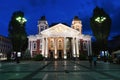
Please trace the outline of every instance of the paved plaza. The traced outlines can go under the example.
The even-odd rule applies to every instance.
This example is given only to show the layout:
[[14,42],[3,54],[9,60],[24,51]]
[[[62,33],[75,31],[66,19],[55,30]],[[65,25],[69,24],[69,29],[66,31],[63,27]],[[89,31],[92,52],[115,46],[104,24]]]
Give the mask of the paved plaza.
[[106,62],[99,61],[97,62],[97,66],[92,65],[91,67],[88,61],[71,61],[63,60],[61,61],[22,61],[18,64],[14,62],[1,62],[0,65],[0,80],[120,80],[120,65],[118,64],[111,64]]

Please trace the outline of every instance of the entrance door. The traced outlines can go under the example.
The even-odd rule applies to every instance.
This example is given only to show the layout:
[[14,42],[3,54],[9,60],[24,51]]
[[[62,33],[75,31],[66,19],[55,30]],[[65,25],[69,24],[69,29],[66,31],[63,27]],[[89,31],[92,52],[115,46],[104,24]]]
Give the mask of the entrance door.
[[51,59],[55,58],[53,56],[53,51],[50,51],[50,59]]
[[70,59],[70,52],[67,52],[67,59]]
[[58,55],[59,57],[57,58],[62,59],[62,51],[60,50],[58,51]]
[[67,45],[66,47],[67,49],[66,53],[67,51],[67,59],[71,59],[72,57],[72,48],[73,50],[72,45],[72,38],[68,37],[67,40],[66,46]]

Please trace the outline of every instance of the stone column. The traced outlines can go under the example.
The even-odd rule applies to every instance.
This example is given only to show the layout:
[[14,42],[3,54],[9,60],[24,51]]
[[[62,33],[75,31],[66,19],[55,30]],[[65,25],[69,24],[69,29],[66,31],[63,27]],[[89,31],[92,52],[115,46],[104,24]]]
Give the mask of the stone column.
[[47,59],[48,55],[48,40],[46,36],[45,40],[46,38],[46,45],[45,56]]
[[75,38],[72,39],[72,43],[73,53],[73,57],[76,57],[75,52]]
[[78,41],[79,45],[78,43],[79,52],[79,56],[81,52],[80,53],[81,49],[81,43],[79,38]]
[[78,39],[76,37],[76,52],[77,52],[76,56],[79,57],[79,49],[78,44],[79,46],[78,41]]
[[67,59],[66,48],[66,37],[64,37],[64,59]]
[[54,39],[55,49],[54,58],[57,59],[58,58],[57,53],[57,41],[55,37]]
[[42,55],[45,56],[44,54],[45,52],[45,41],[43,36],[42,41]]

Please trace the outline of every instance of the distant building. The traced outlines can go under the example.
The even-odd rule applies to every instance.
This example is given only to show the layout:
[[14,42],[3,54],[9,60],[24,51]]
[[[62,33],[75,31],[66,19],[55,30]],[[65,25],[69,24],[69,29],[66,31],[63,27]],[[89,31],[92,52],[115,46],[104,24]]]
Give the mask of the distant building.
[[44,57],[48,58],[61,59],[59,58],[63,59],[74,58],[72,57],[77,58],[75,57],[79,58],[79,55],[82,54],[90,55],[92,54],[91,47],[91,36],[82,34],[82,23],[77,16],[73,19],[71,27],[68,26],[61,23],[54,25],[53,26],[49,28],[48,22],[47,21],[44,16],[38,21],[38,34],[34,35],[29,35],[28,38],[28,49],[30,50],[31,56],[32,57],[38,54],[42,54]]
[[12,47],[11,40],[8,38],[0,35],[0,60],[3,59],[5,59],[7,55],[7,53],[9,53],[12,49]]

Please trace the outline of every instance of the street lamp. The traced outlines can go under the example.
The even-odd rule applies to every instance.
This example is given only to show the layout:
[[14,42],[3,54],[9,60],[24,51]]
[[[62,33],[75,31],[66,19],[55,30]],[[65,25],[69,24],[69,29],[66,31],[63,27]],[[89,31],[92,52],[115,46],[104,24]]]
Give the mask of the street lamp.
[[95,21],[99,23],[101,23],[105,21],[106,19],[106,17],[102,17],[104,16],[95,18]]
[[[20,45],[19,49],[20,47],[20,52],[17,52],[16,55],[16,62],[19,63],[20,62],[19,58],[21,57],[21,51],[22,45],[23,41],[22,43],[23,37],[21,34],[22,33],[17,33],[21,35],[19,35],[20,42],[19,47]],[[27,21],[24,17],[19,16],[17,17],[16,18],[16,22],[17,20],[20,24],[21,29],[23,25],[26,21]]]
[[27,21],[24,17],[20,17],[20,16],[15,19],[22,24],[26,22]]
[[[103,33],[103,29],[101,24],[106,20],[106,17],[100,16],[102,17],[99,16],[95,18],[95,22],[97,22],[99,24],[101,33],[102,41],[101,48],[103,49],[104,42],[103,39],[103,35],[106,35]],[[105,59],[105,53],[106,52],[102,51],[104,55],[104,61]]]

